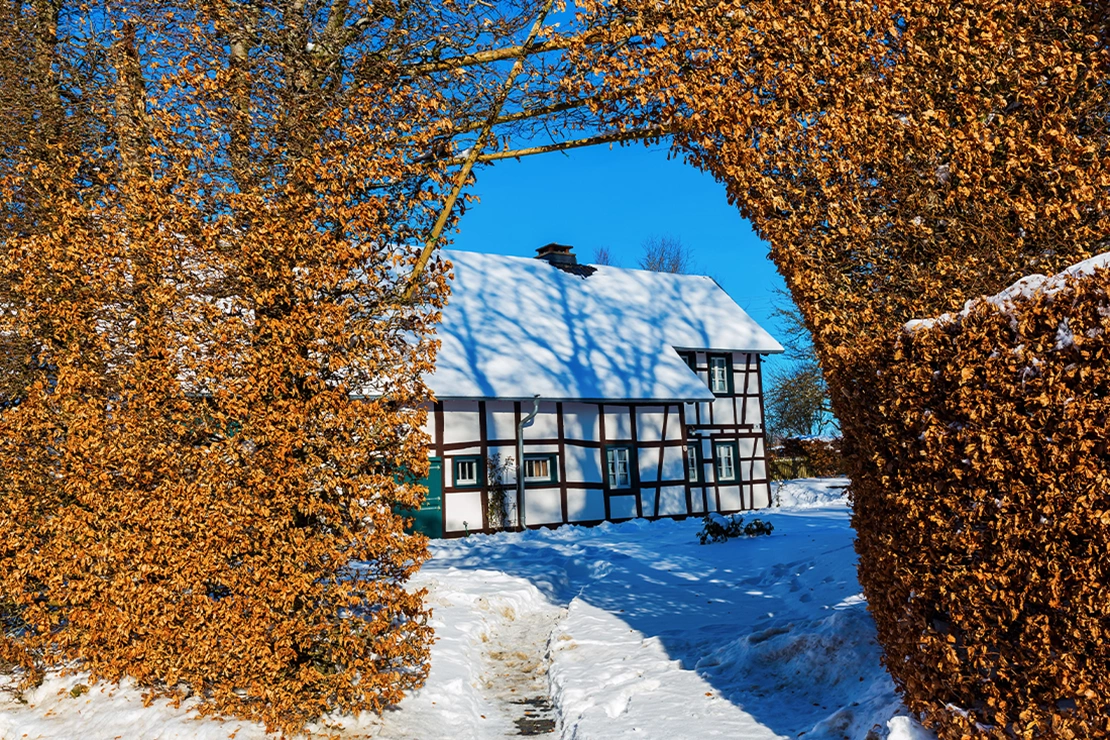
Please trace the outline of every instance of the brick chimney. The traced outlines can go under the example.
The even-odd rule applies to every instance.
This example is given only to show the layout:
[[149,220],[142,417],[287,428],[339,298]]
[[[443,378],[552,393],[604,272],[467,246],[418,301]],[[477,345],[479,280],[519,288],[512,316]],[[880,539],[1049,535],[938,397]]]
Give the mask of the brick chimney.
[[571,246],[550,243],[538,249],[536,259],[542,260],[562,271],[586,279],[598,269],[590,265],[579,265]]

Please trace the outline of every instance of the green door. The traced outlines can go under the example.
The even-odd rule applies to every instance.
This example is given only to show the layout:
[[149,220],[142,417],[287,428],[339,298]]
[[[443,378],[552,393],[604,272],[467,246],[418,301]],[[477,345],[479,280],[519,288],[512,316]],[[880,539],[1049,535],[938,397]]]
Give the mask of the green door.
[[443,538],[443,515],[442,510],[443,488],[443,464],[441,458],[430,458],[429,472],[427,477],[418,482],[429,490],[419,510],[415,512],[409,510],[402,512],[407,516],[412,516],[414,520],[413,529],[431,538]]

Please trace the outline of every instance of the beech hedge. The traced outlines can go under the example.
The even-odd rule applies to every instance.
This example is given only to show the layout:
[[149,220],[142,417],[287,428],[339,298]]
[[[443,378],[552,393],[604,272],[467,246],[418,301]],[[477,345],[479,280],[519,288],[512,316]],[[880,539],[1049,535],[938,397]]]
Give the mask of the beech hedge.
[[885,660],[908,705],[944,738],[1110,738],[1110,464],[1110,270],[1079,278],[1058,279],[1011,296],[970,303],[960,315],[906,326],[855,369],[841,408],[854,499],[860,575],[886,654]]

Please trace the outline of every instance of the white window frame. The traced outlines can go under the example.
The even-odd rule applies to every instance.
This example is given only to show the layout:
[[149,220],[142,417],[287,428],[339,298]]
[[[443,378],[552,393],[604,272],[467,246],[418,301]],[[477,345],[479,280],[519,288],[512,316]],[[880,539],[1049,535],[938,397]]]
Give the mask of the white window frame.
[[[524,480],[526,483],[549,482],[554,481],[553,470],[553,458],[550,456],[541,456],[537,457],[525,457],[524,464]],[[546,471],[541,475],[535,474],[535,467],[542,464]],[[532,472],[528,472],[531,466]]]
[[715,393],[722,394],[727,394],[729,390],[728,373],[728,359],[724,356],[714,356],[712,355],[708,357],[708,370],[710,390]]
[[[478,480],[479,470],[479,461],[476,459],[466,459],[455,461],[455,480],[454,482],[456,487],[467,486],[477,486],[479,482]],[[472,466],[473,473],[473,477],[463,477],[462,472],[466,466]]]
[[[607,449],[607,469],[609,488],[613,490],[629,489],[632,485],[631,470],[631,455],[628,447],[612,447]],[[623,462],[623,471],[620,469]]]
[[737,473],[736,446],[733,442],[716,443],[715,450],[717,480],[720,482],[735,482],[738,478]]
[[689,444],[687,447],[687,477],[689,482],[694,483],[699,483],[701,478],[701,466],[699,463],[699,445]]

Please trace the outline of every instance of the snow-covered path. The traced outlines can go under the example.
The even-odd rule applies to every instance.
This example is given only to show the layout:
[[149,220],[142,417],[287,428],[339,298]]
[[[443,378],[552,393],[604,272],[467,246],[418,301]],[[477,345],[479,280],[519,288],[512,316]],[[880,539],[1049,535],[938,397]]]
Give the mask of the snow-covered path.
[[[857,583],[848,508],[841,496],[845,480],[791,482],[781,489],[782,508],[749,514],[774,523],[772,536],[704,546],[697,544],[698,521],[642,521],[475,537],[435,543],[434,556],[419,576],[442,604],[459,605],[482,593],[469,615],[487,613],[491,604],[510,607],[516,615],[548,613],[552,629],[547,642],[551,698],[559,717],[559,735],[566,740],[727,737],[754,740],[802,737],[819,740],[924,740],[931,736],[910,722],[880,661],[873,626]],[[466,738],[500,737],[486,713],[475,722],[461,720],[457,733]],[[461,651],[438,644],[433,655],[433,676],[423,693],[439,694],[436,683],[447,673],[439,655]],[[408,737],[390,734],[408,718],[416,722],[415,707],[407,702],[382,726],[382,737]],[[505,634],[503,624],[484,616],[478,642],[492,630]],[[454,623],[464,617],[436,610],[436,622]],[[491,699],[484,673],[477,677],[477,693]]]
[[[696,541],[700,521],[635,521],[589,528],[573,527],[438,542],[413,585],[427,588],[437,636],[428,685],[381,718],[336,718],[344,737],[374,737],[386,740],[483,740],[529,733],[566,740],[729,737],[744,740],[803,737],[807,740],[926,740],[933,737],[910,722],[880,662],[872,624],[856,580],[849,512],[840,494],[845,481],[800,481],[782,488],[783,508],[749,514],[774,523],[772,536],[701,546]],[[223,738],[235,730],[239,740],[265,737],[259,727],[236,722],[197,721],[160,703],[146,710],[136,705],[127,687],[74,698],[59,694],[80,679],[51,679],[22,705],[0,700],[0,738]]]
[[492,569],[440,567],[427,564],[413,584],[427,589],[437,639],[433,649],[432,668],[426,688],[414,694],[379,720],[369,717],[360,722],[362,731],[389,740],[427,740],[433,738],[476,740],[520,734],[521,723],[537,708],[520,702],[548,699],[546,644],[555,624],[565,615],[565,610],[551,604],[536,587],[527,580]]

